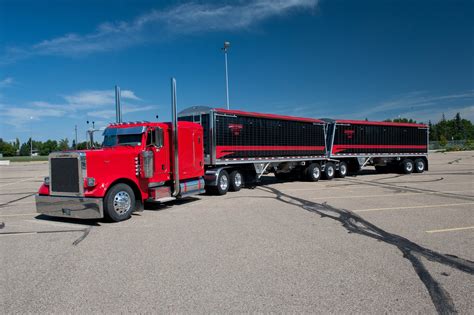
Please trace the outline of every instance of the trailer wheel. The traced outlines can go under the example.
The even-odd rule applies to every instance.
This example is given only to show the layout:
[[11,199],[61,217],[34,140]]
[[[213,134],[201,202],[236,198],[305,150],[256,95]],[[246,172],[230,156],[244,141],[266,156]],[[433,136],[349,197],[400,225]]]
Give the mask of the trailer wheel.
[[339,178],[344,178],[347,174],[347,169],[348,171],[347,164],[344,162],[340,162],[339,166],[339,170],[337,171],[336,176]]
[[415,173],[423,173],[425,171],[426,165],[425,160],[421,159],[416,159],[415,162],[415,167],[414,169]]
[[243,177],[241,173],[239,171],[235,170],[231,172],[230,177],[230,185],[229,190],[234,192],[238,191],[242,188],[243,184]]
[[319,180],[321,176],[321,170],[319,164],[315,163],[312,163],[307,167],[305,171],[306,175],[306,178],[308,181],[315,182]]
[[330,180],[334,178],[336,172],[335,167],[335,165],[333,163],[329,162],[330,163],[326,163],[324,173],[324,177],[326,180]]
[[414,164],[412,160],[408,159],[404,159],[401,164],[401,171],[405,174],[411,174],[413,172],[414,168]]
[[112,221],[117,222],[125,220],[129,218],[134,210],[136,201],[135,199],[135,195],[132,189],[129,185],[123,183],[119,183],[111,187],[107,193],[104,199],[104,213],[106,217]]
[[221,170],[217,179],[217,184],[218,185],[209,187],[209,191],[213,194],[218,195],[224,195],[228,192],[229,188],[230,181],[229,179],[229,175],[226,170]]

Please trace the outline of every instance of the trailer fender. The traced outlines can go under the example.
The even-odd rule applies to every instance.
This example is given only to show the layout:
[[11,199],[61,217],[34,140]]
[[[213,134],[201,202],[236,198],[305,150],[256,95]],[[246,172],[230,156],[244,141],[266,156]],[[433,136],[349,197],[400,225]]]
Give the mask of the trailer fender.
[[204,175],[205,185],[208,186],[213,186],[213,187],[217,186],[217,180],[221,171],[229,167],[219,167],[217,168],[207,169]]

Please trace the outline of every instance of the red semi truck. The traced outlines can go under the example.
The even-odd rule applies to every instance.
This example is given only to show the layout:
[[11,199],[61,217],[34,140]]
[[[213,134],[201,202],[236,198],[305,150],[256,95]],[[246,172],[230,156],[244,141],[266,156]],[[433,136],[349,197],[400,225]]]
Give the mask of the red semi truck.
[[246,184],[253,184],[264,174],[272,172],[280,179],[295,177],[309,181],[317,181],[321,176],[331,180],[335,176],[344,177],[349,170],[357,171],[365,165],[375,165],[378,169],[389,166],[396,167],[407,174],[413,171],[421,172],[427,168],[427,127],[423,125],[331,120],[324,120],[202,107],[192,107],[184,110],[177,116],[175,86],[173,80],[172,123],[143,122],[114,123],[105,128],[103,146],[99,149],[78,151],[56,152],[49,155],[49,173],[36,196],[37,212],[51,216],[92,219],[106,217],[114,221],[121,221],[129,218],[134,211],[141,211],[145,202],[164,202],[206,192],[222,195],[230,191],[237,191]]

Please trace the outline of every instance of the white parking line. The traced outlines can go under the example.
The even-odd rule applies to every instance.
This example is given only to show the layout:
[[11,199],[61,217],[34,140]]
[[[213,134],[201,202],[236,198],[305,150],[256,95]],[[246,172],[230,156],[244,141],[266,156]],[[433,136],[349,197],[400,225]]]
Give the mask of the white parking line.
[[28,178],[18,181],[6,184],[0,185],[0,187],[3,187],[17,184],[23,182],[31,180],[37,178],[35,177],[31,177],[33,178]]
[[470,202],[468,203],[455,203],[447,204],[427,205],[414,206],[400,207],[395,207],[381,208],[363,209],[357,210],[353,210],[353,212],[358,213],[376,211],[396,210],[411,209],[431,208],[446,207],[456,206],[467,205],[473,205],[474,203],[474,202]]
[[443,232],[458,231],[463,230],[474,229],[474,226],[469,226],[471,227],[467,227],[451,228],[446,229],[432,230],[426,231],[426,233],[439,233]]
[[[420,192],[398,193],[385,194],[373,195],[375,194],[370,195],[366,195],[352,196],[354,195],[346,196],[338,196],[322,197],[310,198],[311,200],[328,199],[345,199],[362,198],[383,197],[389,197],[393,196],[395,197],[413,195],[423,195],[447,193],[457,193],[468,192],[472,192],[472,190],[468,190],[462,191],[456,190],[456,191],[434,192]],[[466,197],[473,197],[474,199],[474,195],[466,195]]]

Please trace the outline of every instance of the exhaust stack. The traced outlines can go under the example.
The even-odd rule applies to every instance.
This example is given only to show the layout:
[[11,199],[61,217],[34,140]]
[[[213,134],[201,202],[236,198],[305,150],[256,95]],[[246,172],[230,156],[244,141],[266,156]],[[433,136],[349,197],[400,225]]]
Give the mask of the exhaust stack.
[[122,121],[122,116],[120,99],[121,95],[120,91],[120,87],[116,85],[115,88],[115,96],[116,114],[116,121],[117,123],[121,123]]
[[178,130],[177,111],[177,107],[176,84],[176,79],[171,77],[171,100],[172,106],[171,110],[172,114],[172,140],[174,156],[173,176],[174,184],[173,192],[172,196],[177,197],[180,192],[179,169],[178,145]]

